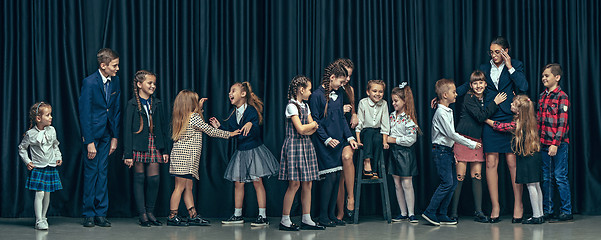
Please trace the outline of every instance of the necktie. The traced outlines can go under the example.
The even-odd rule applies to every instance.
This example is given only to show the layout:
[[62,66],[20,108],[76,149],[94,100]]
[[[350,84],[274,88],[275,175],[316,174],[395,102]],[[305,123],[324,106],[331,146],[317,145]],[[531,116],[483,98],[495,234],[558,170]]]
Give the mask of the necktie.
[[104,85],[105,96],[107,103],[109,102],[110,94],[109,95],[109,90],[110,80],[107,80],[107,81]]

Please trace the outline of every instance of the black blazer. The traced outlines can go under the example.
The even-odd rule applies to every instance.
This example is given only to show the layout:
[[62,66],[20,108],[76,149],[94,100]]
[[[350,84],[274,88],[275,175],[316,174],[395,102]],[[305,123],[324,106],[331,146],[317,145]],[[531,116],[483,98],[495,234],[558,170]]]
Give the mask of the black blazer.
[[467,93],[464,98],[462,110],[461,115],[456,131],[460,134],[468,136],[475,139],[480,139],[482,136],[483,122],[498,110],[498,105],[495,104],[494,101],[485,106],[483,104],[477,97],[470,93]]
[[[137,102],[134,97],[127,102],[124,123],[124,159],[131,159],[133,156],[133,151],[148,151],[148,138],[149,134],[148,117],[145,110],[142,107],[141,114],[139,114]],[[163,154],[169,154],[171,149],[171,144],[172,144],[170,136],[169,123],[166,112],[162,104],[161,100],[151,96],[152,105],[151,107],[154,127],[153,132],[155,140],[155,147]],[[142,116],[143,128],[141,132],[137,134],[135,133],[139,130],[140,122],[140,116]]]

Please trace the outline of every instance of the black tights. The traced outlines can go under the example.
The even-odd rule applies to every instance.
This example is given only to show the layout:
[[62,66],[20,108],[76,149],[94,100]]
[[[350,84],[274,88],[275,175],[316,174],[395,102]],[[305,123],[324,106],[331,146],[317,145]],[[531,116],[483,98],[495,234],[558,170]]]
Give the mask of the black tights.
[[339,188],[338,188],[340,176],[340,171],[332,173],[324,174],[325,179],[321,180],[321,185],[320,215],[320,222],[329,222],[335,219],[337,217],[335,216],[336,202]]
[[[140,216],[140,220],[145,221],[152,220],[156,220],[153,214],[154,209],[158,193],[159,183],[160,180],[159,175],[159,163],[144,163],[134,162],[134,196],[136,204],[137,209]],[[144,193],[144,181],[146,177],[146,196]]]

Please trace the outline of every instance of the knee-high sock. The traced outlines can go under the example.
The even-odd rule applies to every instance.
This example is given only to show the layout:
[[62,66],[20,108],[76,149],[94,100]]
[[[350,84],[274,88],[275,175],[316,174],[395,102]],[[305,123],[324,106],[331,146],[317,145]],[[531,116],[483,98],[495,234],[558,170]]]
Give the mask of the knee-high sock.
[[395,191],[398,203],[401,213],[402,216],[407,216],[407,211],[408,213],[407,207],[403,185],[402,181],[400,177],[394,177],[395,187]]
[[50,192],[44,192],[44,196],[42,210],[42,218],[45,219],[46,219],[47,213],[49,206],[50,196]]
[[336,219],[336,213],[335,215],[336,207],[336,202],[338,194],[339,189],[340,171],[333,173],[334,177],[334,180],[333,185],[331,191],[331,195],[328,208],[328,216],[330,220]]
[[43,209],[44,191],[36,191],[35,195],[34,204],[34,210],[36,219],[37,220],[35,221],[44,219],[42,213]]
[[146,177],[147,181],[146,190],[146,212],[153,213],[154,213],[154,210],[157,197],[158,193],[159,187],[160,178],[158,174],[153,176],[148,176]]
[[453,194],[451,212],[451,216],[453,217],[457,217],[458,215],[458,207],[461,191],[463,183],[463,181],[458,181],[457,187],[456,188]]
[[482,179],[472,178],[472,186],[474,203],[476,212],[482,212]]
[[404,193],[405,200],[407,205],[408,216],[410,216],[414,215],[414,205],[415,201],[414,192],[412,181],[412,178],[406,178],[402,179],[402,185]]
[[539,195],[539,193],[537,189],[537,186],[540,190],[540,186],[538,182],[534,183],[529,183],[527,184],[527,188],[529,193],[530,199],[531,204],[533,213],[533,217],[540,217],[544,214],[542,214],[542,210],[539,203],[540,202],[542,201],[542,195]]
[[145,213],[146,212],[145,208],[144,191],[144,181],[145,177],[144,173],[140,173],[136,172],[135,174],[134,172],[134,181],[133,187],[134,193],[134,197],[136,204],[137,210],[140,215]]
[[329,212],[330,198],[334,197],[336,197],[332,195],[332,190],[335,186],[336,179],[335,178],[336,174],[332,173],[329,173],[324,176],[325,179],[321,181],[320,198],[320,221],[324,222],[328,222],[330,221],[329,217]]

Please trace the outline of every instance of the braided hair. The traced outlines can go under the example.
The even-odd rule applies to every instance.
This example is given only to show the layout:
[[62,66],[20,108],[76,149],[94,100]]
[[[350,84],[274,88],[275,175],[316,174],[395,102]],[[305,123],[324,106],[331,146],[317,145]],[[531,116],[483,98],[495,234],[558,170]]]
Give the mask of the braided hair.
[[325,89],[325,93],[326,103],[324,110],[324,117],[327,116],[327,109],[329,101],[329,96],[332,90],[330,84],[331,79],[330,78],[331,76],[338,77],[346,77],[348,76],[348,72],[344,66],[340,63],[336,62],[332,62],[324,69],[324,73],[322,77],[322,85],[323,85]]
[[[289,85],[287,96],[288,100],[295,100],[297,97],[298,92],[301,87],[306,88],[307,88],[308,84],[308,83],[312,81],[307,77],[303,75],[296,75],[291,81]],[[300,107],[297,102],[293,102],[299,110],[300,113]]]
[[[134,134],[139,134],[143,129],[143,124],[144,126],[142,115],[142,108],[140,100],[138,83],[143,83],[148,75],[153,76],[156,78],[156,74],[152,72],[145,70],[141,70],[137,71],[133,80],[133,88],[134,96],[136,100],[138,113],[140,117],[140,121],[139,130]],[[151,134],[153,133],[154,123],[153,125],[152,112],[151,113],[152,106],[152,102],[150,98],[152,98],[152,96],[150,96],[149,101],[150,104],[148,112],[148,117],[150,124],[149,129]]]
[[47,108],[51,109],[52,108],[50,104],[45,102],[37,102],[31,106],[29,111],[30,125],[28,129],[32,129],[37,123],[37,117],[43,115],[43,109],[47,109]]
[[[348,82],[344,89],[347,96],[352,107],[352,112],[355,113],[355,103],[354,92],[352,88]],[[351,59],[345,58],[340,58],[336,60],[335,61],[335,62],[341,64],[345,69],[350,70],[354,69],[354,64]]]

